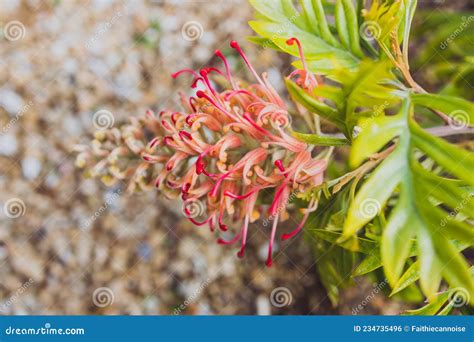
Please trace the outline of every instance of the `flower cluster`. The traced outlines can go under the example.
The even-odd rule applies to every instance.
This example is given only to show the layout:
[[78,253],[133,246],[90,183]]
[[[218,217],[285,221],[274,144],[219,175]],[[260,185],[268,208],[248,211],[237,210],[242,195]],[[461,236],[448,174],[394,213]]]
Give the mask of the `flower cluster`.
[[[130,180],[129,189],[147,189],[156,187],[169,198],[181,197],[185,215],[197,226],[208,225],[212,231],[227,231],[231,223],[240,222],[240,228],[230,240],[218,239],[218,243],[227,245],[240,242],[239,257],[243,257],[248,235],[249,224],[257,220],[262,214],[273,219],[266,265],[272,266],[272,252],[278,224],[289,216],[286,210],[288,200],[298,194],[305,192],[322,183],[326,163],[324,159],[314,157],[310,146],[292,137],[290,133],[291,117],[284,102],[269,83],[266,74],[258,75],[237,43],[233,40],[229,45],[238,52],[257,81],[252,84],[246,84],[232,76],[227,60],[218,49],[214,54],[223,61],[225,71],[210,66],[196,72],[187,68],[176,73],[172,77],[188,74],[192,77],[192,86],[195,95],[188,98],[181,94],[182,111],[164,110],[158,114],[148,111],[143,119],[132,118],[130,124],[96,133],[95,139],[90,147],[82,147],[77,162],[80,166],[95,164],[88,170],[94,175],[100,175],[105,182],[115,180]],[[281,236],[283,240],[290,238],[301,230],[310,212],[315,209],[316,201],[311,199],[301,221],[292,231]],[[312,89],[317,83],[314,75],[308,73],[306,69],[295,74],[299,77],[301,86]],[[198,201],[205,207],[204,212],[195,213],[189,204]],[[298,42],[295,38],[287,43]]]

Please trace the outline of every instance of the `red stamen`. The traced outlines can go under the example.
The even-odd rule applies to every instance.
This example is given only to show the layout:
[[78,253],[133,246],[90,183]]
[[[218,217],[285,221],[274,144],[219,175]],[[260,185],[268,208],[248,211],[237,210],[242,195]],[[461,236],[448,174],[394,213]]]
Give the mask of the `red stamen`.
[[246,56],[239,45],[235,40],[234,40],[230,42],[230,46],[238,52],[241,56],[246,64],[260,84],[265,87],[265,85],[264,83],[256,72],[252,65],[250,63]]
[[189,114],[185,119],[186,124],[190,127],[192,127],[193,124],[196,116],[196,114]]
[[160,142],[160,138],[158,137],[156,137],[152,139],[149,143],[149,148],[151,149],[155,147],[157,143],[158,144]]
[[302,221],[297,227],[297,228],[292,231],[293,232],[282,234],[281,236],[281,240],[283,240],[283,241],[291,238],[297,234],[301,231],[304,225],[305,221]]
[[189,104],[195,113],[196,111],[196,109],[193,103],[193,101],[196,102],[196,99],[194,97],[190,97],[189,100]]
[[220,229],[223,231],[227,231],[227,225],[226,225],[222,222],[223,220],[224,211],[222,210],[219,215],[218,221]]
[[217,97],[216,94],[215,90],[213,88],[207,75],[208,75],[208,70],[206,69],[202,69],[201,71],[200,69],[200,74],[202,77],[206,85],[213,95]]
[[163,127],[167,130],[170,130],[171,132],[172,128],[166,120],[162,120],[161,123]]
[[174,142],[174,138],[171,136],[165,136],[163,139],[163,141],[165,145],[169,145],[169,140],[170,140]]
[[307,84],[308,76],[308,69],[304,55],[302,47],[300,41],[296,38],[294,37],[289,39],[285,42],[289,45],[292,45],[296,42],[298,49],[301,61],[302,61],[303,67],[306,73],[304,82],[305,86]]
[[154,118],[154,113],[151,109],[147,109],[146,112],[146,116],[148,116],[150,118]]
[[247,95],[254,98],[255,99],[260,99],[256,95],[246,90],[245,90],[241,89],[243,90],[238,90],[227,93],[224,97],[224,98],[227,102],[230,98],[239,94],[242,94]]
[[201,77],[197,77],[193,82],[191,85],[191,88],[195,89],[197,87],[197,83],[198,81],[202,81],[204,82],[203,78]]
[[271,267],[273,263],[272,258],[272,252],[275,235],[278,222],[278,216],[277,216],[274,221],[273,223],[271,235],[269,244],[268,253],[267,257],[266,264],[267,267]]
[[200,76],[194,71],[195,70],[185,68],[187,69],[183,69],[172,74],[171,73],[172,78],[176,79],[178,76],[184,73],[191,73],[193,76],[198,77]]
[[227,77],[233,88],[235,89],[236,87],[232,77],[229,65],[226,58],[225,57],[220,50],[215,50],[215,55],[219,57],[223,62],[225,66]]
[[221,238],[220,237],[217,241],[218,244],[224,245],[228,245],[233,244],[239,240],[242,234],[241,233],[237,233],[235,237],[230,240],[227,240],[227,241]]
[[182,187],[182,191],[183,195],[184,193],[188,193],[189,190],[191,186],[191,183],[184,183]]
[[243,195],[238,195],[233,193],[228,190],[225,190],[223,195],[234,199],[241,200],[246,198],[250,196],[256,192],[258,190],[253,190]]
[[237,255],[239,258],[243,258],[246,244],[247,235],[249,220],[249,215],[246,215],[245,217],[244,228],[243,226],[242,240],[241,247]]
[[274,164],[281,172],[285,172],[285,167],[283,165],[282,160],[279,159],[275,161]]
[[243,118],[249,122],[252,126],[260,132],[265,135],[269,135],[269,132],[268,132],[263,128],[256,123],[250,116],[248,112],[244,113]]
[[269,213],[270,215],[274,215],[276,213],[277,209],[278,208],[276,208],[279,203],[279,200],[282,195],[283,191],[284,191],[287,184],[286,182],[280,186],[275,195],[275,197],[269,209]]
[[186,140],[182,137],[184,136],[185,138],[189,140],[193,140],[191,134],[185,131],[181,131],[180,130],[179,135],[182,140]]
[[176,116],[180,114],[181,113],[175,112],[173,112],[171,116],[171,118],[173,122],[173,124],[177,125],[176,124],[177,121]]
[[196,221],[196,220],[191,217],[189,217],[190,215],[190,211],[186,212],[186,208],[185,210],[185,214],[186,214],[188,219],[195,225],[198,226],[202,226],[208,223],[212,220],[212,216],[208,217],[205,221],[201,222]]
[[214,72],[218,73],[223,76],[226,77],[226,76],[222,71],[217,68],[213,67],[206,67],[205,70],[206,70],[208,74],[209,73],[214,71]]
[[227,111],[216,103],[213,99],[209,97],[206,93],[201,90],[200,90],[195,94],[200,98],[204,98],[206,99],[215,107],[234,120],[239,122],[238,117],[237,117],[229,112]]

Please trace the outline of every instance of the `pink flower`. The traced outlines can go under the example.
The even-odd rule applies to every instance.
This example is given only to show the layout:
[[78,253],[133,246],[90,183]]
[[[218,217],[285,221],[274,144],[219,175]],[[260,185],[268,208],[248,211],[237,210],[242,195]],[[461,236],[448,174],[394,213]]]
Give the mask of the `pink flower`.
[[[183,111],[166,110],[156,115],[150,110],[139,125],[136,121],[121,131],[127,134],[123,139],[128,148],[116,147],[102,154],[108,161],[98,167],[110,166],[110,156],[115,154],[115,163],[118,155],[134,154],[140,156],[142,161],[134,169],[134,174],[130,170],[114,171],[122,178],[131,174],[132,184],[146,189],[148,183],[152,183],[169,197],[174,198],[180,196],[185,203],[184,212],[196,226],[208,225],[213,232],[216,227],[225,232],[232,223],[242,222],[231,240],[217,239],[220,244],[228,245],[240,242],[239,257],[243,257],[248,236],[249,225],[257,220],[267,207],[266,215],[273,219],[266,265],[272,266],[272,251],[279,222],[289,217],[286,209],[289,199],[306,192],[322,183],[327,161],[312,157],[312,147],[292,137],[290,131],[291,117],[284,102],[269,83],[266,74],[258,75],[237,43],[233,40],[229,45],[238,52],[256,79],[256,83],[247,85],[232,76],[227,60],[219,50],[214,53],[224,63],[225,71],[214,68],[204,68],[197,72],[186,68],[172,75],[176,77],[183,74],[190,74],[193,78],[191,88],[201,88],[188,99],[181,94]],[[282,240],[289,239],[301,230],[311,211],[315,209],[316,201],[312,198],[302,220],[291,232],[281,235]],[[300,77],[302,87],[310,88],[316,85],[316,78],[305,70],[291,74]],[[197,200],[207,207],[203,215],[197,217],[186,207],[186,203],[196,203]],[[228,84],[228,88],[216,87],[211,79],[211,73]],[[144,131],[156,135],[147,144],[143,144]],[[271,201],[264,201],[270,193],[272,197]],[[154,182],[149,180],[154,173]]]

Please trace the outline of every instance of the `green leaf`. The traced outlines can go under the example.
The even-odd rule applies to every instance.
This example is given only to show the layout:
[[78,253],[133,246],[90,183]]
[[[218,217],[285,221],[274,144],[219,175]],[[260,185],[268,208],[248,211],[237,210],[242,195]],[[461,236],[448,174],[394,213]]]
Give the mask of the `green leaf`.
[[352,275],[354,277],[359,276],[370,273],[371,272],[383,266],[381,260],[380,255],[373,254],[368,256],[364,259],[362,261],[354,271]]
[[[391,141],[395,146],[392,152],[372,173],[360,188],[350,205],[343,229],[343,237],[349,238],[355,235],[362,227],[387,208],[391,210],[382,234],[381,247],[381,256],[385,274],[390,283],[398,292],[409,285],[405,276],[400,279],[406,261],[410,254],[412,239],[417,243],[421,288],[429,299],[435,299],[442,277],[452,286],[465,288],[472,297],[474,293],[474,285],[469,274],[469,265],[454,244],[454,240],[470,246],[474,244],[474,230],[471,224],[463,221],[467,217],[474,217],[473,211],[457,208],[461,206],[470,208],[474,205],[471,194],[462,185],[474,183],[472,176],[474,169],[474,154],[458,148],[439,138],[430,135],[413,120],[413,106],[410,95],[404,101],[398,115],[371,120],[354,141],[350,160],[355,167],[373,153]],[[451,175],[458,180],[434,174],[425,164],[420,163],[420,152],[435,162],[438,168]],[[463,212],[465,218],[449,215],[450,211]],[[434,205],[428,199],[435,198],[443,207]],[[389,204],[388,200],[396,196],[395,204]]]
[[305,134],[296,132],[292,132],[292,135],[299,140],[312,145],[323,146],[339,146],[348,145],[349,141],[344,138],[338,138],[329,136],[313,134]]
[[419,278],[420,273],[419,268],[420,264],[418,260],[411,265],[409,267],[405,272],[398,280],[394,285],[392,288],[392,292],[391,292],[390,296],[392,296],[400,292],[412,284],[416,282]]
[[414,310],[407,310],[405,314],[408,315],[435,315],[446,303],[449,299],[449,292],[447,291],[438,296],[434,301],[428,304],[421,308]]
[[[319,238],[331,243],[336,244],[342,247],[347,249],[352,250],[352,248],[348,247],[343,243],[339,242],[340,238],[342,234],[338,232],[331,231],[324,229],[310,229]],[[357,251],[366,254],[375,254],[378,250],[378,244],[371,240],[363,238],[357,238],[357,247],[358,245]]]
[[306,108],[313,113],[317,114],[333,123],[343,131],[345,127],[343,118],[339,112],[333,108],[326,104],[317,100],[300,87],[294,82],[289,79],[285,79],[285,83],[290,94],[294,100],[301,104]]
[[[389,61],[372,62],[374,61],[365,60],[360,63],[360,67],[358,73],[348,73],[343,70],[338,72],[339,74],[338,79],[344,79],[344,83],[337,86],[329,85],[318,86],[314,89],[312,94],[300,87],[290,79],[286,79],[286,84],[289,92],[295,101],[301,104],[310,111],[319,115],[328,120],[339,128],[345,135],[348,139],[352,138],[351,133],[354,126],[360,118],[369,115],[368,120],[377,120],[377,117],[383,116],[385,110],[399,103],[400,101],[400,96],[390,82],[394,80]],[[360,125],[366,125],[365,122]]]
[[[252,29],[264,39],[256,42],[264,46],[275,46],[283,52],[299,57],[298,48],[294,45],[289,45],[285,42],[290,38],[296,37],[301,43],[305,57],[311,70],[314,72],[335,79],[332,70],[341,68],[349,70],[356,70],[360,59],[365,56],[360,47],[358,21],[356,10],[350,0],[341,0],[332,13],[326,13],[322,0],[300,0],[301,6],[301,11],[297,11],[290,0],[251,0],[250,2],[258,14],[257,20],[248,22]],[[327,18],[333,14],[336,18],[336,25],[341,33],[341,37],[335,36]]]
[[424,94],[413,94],[412,97],[414,104],[420,105],[440,111],[458,121],[460,125],[474,125],[474,104],[461,98],[452,96],[433,94],[426,93]]

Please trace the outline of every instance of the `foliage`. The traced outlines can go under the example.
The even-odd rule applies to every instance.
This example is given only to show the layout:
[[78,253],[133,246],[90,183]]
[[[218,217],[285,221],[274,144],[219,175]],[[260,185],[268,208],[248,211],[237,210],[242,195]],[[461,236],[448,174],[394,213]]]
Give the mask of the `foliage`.
[[[287,40],[294,37],[300,41],[309,70],[319,78],[318,86],[310,89],[289,78],[285,79],[288,91],[301,109],[323,122],[322,128],[340,131],[339,135],[325,135],[317,124],[312,133],[294,133],[295,137],[307,143],[322,146],[334,146],[336,164],[341,158],[352,171],[339,174],[317,190],[322,194],[320,207],[306,226],[315,249],[319,273],[333,303],[337,302],[338,288],[346,283],[348,270],[355,276],[370,274],[380,277],[379,268],[392,288],[392,295],[399,295],[408,289],[420,288],[430,303],[412,314],[447,314],[455,307],[450,300],[450,289],[463,289],[468,304],[474,304],[474,282],[465,251],[473,246],[474,197],[474,154],[449,141],[462,142],[465,132],[472,134],[470,127],[474,120],[474,104],[461,96],[467,93],[452,79],[438,94],[426,92],[413,78],[410,72],[409,39],[417,1],[373,1],[365,9],[361,1],[340,0],[334,1],[302,0],[297,3],[289,0],[250,0],[256,11],[256,20],[249,23],[259,37],[251,37],[252,42],[301,58],[292,65],[304,70],[305,64],[296,46],[287,44]],[[470,59],[457,49],[455,63],[463,63]],[[350,150],[348,159],[336,152],[348,143]],[[450,30],[443,26],[433,40],[454,31],[452,24]],[[467,32],[461,33],[459,44],[466,40]],[[459,135],[456,139],[445,139],[447,135]],[[440,122],[445,124],[441,127],[432,125]],[[472,71],[472,63],[465,68]],[[361,261],[355,266],[355,258]]]

